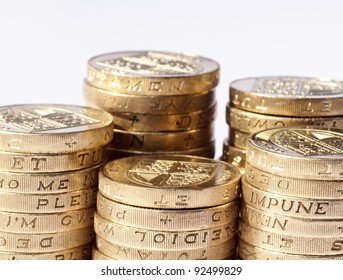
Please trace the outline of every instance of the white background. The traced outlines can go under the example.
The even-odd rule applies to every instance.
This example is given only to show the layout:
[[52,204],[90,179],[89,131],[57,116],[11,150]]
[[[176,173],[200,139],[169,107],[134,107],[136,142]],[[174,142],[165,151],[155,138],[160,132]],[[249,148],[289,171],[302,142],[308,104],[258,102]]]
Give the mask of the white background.
[[88,59],[95,55],[107,52],[129,50],[158,50],[190,52],[217,60],[221,66],[221,80],[217,90],[217,99],[219,103],[219,112],[216,123],[217,157],[221,152],[223,139],[228,135],[225,121],[225,105],[228,100],[228,86],[232,80],[249,76],[274,75],[291,75],[314,76],[338,79],[343,79],[343,1],[336,0],[308,0],[288,1],[265,0],[258,1],[204,0],[175,0],[171,1],[145,0],[60,0],[56,1],[42,0],[21,1],[15,0],[0,0],[0,106],[18,103],[66,103],[83,105],[82,92],[82,81],[86,73],[86,64]]

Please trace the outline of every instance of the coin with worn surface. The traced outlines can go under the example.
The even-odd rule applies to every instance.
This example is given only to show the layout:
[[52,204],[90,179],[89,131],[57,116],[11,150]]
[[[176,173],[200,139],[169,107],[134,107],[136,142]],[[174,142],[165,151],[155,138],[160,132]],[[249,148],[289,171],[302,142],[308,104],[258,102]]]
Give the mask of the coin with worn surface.
[[102,217],[110,221],[118,224],[147,229],[164,230],[190,230],[210,228],[227,224],[232,221],[237,220],[239,208],[238,200],[219,206],[185,210],[183,209],[160,209],[146,208],[128,205],[116,202],[106,198],[98,192],[97,201],[97,213]]
[[284,127],[289,126],[316,126],[338,128],[343,128],[343,117],[339,116],[325,117],[309,117],[303,118],[299,117],[295,117],[273,116],[254,113],[246,111],[240,109],[227,107],[227,122],[232,129],[235,129],[248,134],[256,133],[263,130],[268,129]]
[[170,249],[167,250],[163,249],[149,248],[145,249],[127,246],[106,241],[106,240],[96,235],[96,245],[100,252],[110,257],[115,259],[128,260],[215,260],[226,259],[233,255],[236,250],[236,238],[229,239],[229,240],[223,243],[216,245],[197,248],[191,248],[174,250]]
[[214,104],[210,107],[207,107],[202,110],[198,111],[191,112],[186,114],[165,114],[155,115],[147,113],[148,114],[126,113],[112,113],[116,129],[120,129],[124,130],[146,132],[164,132],[181,131],[197,129],[205,127],[210,125],[214,122],[216,113],[216,104]]
[[241,175],[238,169],[221,161],[212,160],[205,158],[190,156],[164,156],[157,155],[153,156],[129,157],[112,161],[103,166],[99,175],[99,190],[101,194],[110,199],[123,203],[142,207],[166,209],[195,208],[208,207],[220,205],[227,203],[235,199],[239,196]]
[[208,246],[217,245],[225,242],[235,237],[236,235],[236,221],[232,221],[224,225],[206,229],[196,230],[181,230],[177,231],[159,230],[153,230],[126,226],[111,222],[103,218],[96,213],[94,215],[94,225],[95,233],[100,237],[112,243],[122,244],[129,247],[132,247],[148,249],[150,248],[172,250],[192,248],[202,248]]
[[238,80],[231,83],[230,88],[230,106],[236,107],[242,109],[253,112],[269,115],[309,117],[328,116],[333,116],[342,115],[343,97],[343,82],[334,80],[304,77],[258,77]]
[[247,162],[245,166],[246,174],[244,178],[246,182],[258,189],[276,194],[287,196],[301,197],[311,199],[309,198],[324,199],[343,199],[343,191],[342,180],[333,180],[329,181],[319,180],[311,180],[311,178],[305,179],[295,179],[290,177],[271,174],[254,167]]
[[105,145],[110,142],[113,136],[113,117],[108,113],[97,109],[79,106],[71,105],[37,104],[38,105],[29,104],[27,105],[15,105],[0,107],[0,150],[9,152],[24,153],[42,153],[46,154],[50,153],[54,154],[63,153],[74,153],[81,150],[90,149]]
[[238,253],[240,257],[244,260],[343,260],[343,254],[333,255],[316,255],[292,254],[279,252],[263,249],[247,243],[242,240],[239,240],[238,245]]
[[28,253],[20,252],[0,251],[0,260],[90,260],[92,252],[92,244],[88,244],[82,246],[69,249],[52,252],[44,253]]
[[251,165],[259,169],[270,173],[293,178],[306,179],[310,178],[316,180],[342,180],[343,176],[343,130],[339,129],[320,128],[314,127],[310,128],[302,127],[290,127],[288,128],[283,128],[266,130],[255,134],[247,141],[247,161]]
[[198,148],[209,144],[214,141],[214,123],[212,125],[198,129],[185,131],[169,132],[145,132],[129,131],[114,129],[114,137],[109,146],[113,148],[141,151],[149,152],[170,151],[177,151]]
[[217,86],[219,79],[219,64],[215,61],[204,57],[182,53],[178,53],[154,51],[131,51],[126,52],[118,52],[103,54],[91,58],[88,62],[88,66],[87,81],[91,84],[101,88],[122,93],[159,96],[181,94],[194,94],[212,89]]
[[183,114],[201,110],[215,103],[215,91],[213,90],[197,93],[190,95],[179,95],[157,96],[146,96],[142,95],[126,94],[108,91],[92,86],[86,80],[83,85],[83,96],[85,100],[90,106],[94,106],[111,113],[126,113],[147,114],[145,113],[154,114]]

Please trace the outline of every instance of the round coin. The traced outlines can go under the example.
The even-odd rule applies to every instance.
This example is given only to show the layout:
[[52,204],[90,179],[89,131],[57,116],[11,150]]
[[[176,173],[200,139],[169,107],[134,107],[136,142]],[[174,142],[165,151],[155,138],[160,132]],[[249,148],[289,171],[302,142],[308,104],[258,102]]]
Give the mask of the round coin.
[[229,144],[235,147],[242,149],[246,149],[246,145],[247,139],[250,135],[250,134],[242,132],[238,130],[230,128],[229,131]]
[[257,77],[255,78],[246,78],[232,82],[230,86],[230,106],[253,112],[269,115],[309,117],[330,116],[342,115],[343,97],[343,82],[339,81],[326,79],[305,77]]
[[203,57],[182,53],[178,53],[154,51],[133,51],[129,52],[119,52],[103,54],[91,58],[88,62],[87,82],[97,87],[117,92],[129,94],[161,96],[180,94],[193,94],[213,89],[217,86],[219,79],[219,65],[216,61]]
[[235,199],[239,196],[241,175],[238,169],[221,161],[212,160],[205,158],[190,156],[166,156],[157,155],[153,156],[129,157],[112,161],[103,166],[99,175],[99,192],[104,196],[112,200],[126,204],[144,207],[164,209],[197,208],[208,207],[220,205],[227,203]]
[[97,109],[79,106],[71,105],[39,104],[35,105],[31,104],[25,105],[13,105],[0,107],[0,150],[8,152],[22,153],[45,154],[73,153],[87,149],[93,149],[105,145],[110,142],[113,136],[113,117],[108,113]]

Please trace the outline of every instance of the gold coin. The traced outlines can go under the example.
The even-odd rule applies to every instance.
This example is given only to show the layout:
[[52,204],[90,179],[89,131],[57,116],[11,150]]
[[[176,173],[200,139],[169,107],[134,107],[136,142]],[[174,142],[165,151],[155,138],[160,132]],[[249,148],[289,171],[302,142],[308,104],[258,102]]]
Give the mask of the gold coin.
[[275,116],[265,115],[254,113],[231,107],[232,108],[227,107],[227,122],[232,129],[239,130],[242,132],[250,134],[259,132],[263,130],[275,128],[279,128],[289,126],[316,126],[338,128],[343,128],[343,119],[341,116],[329,117],[308,118]]
[[147,114],[125,113],[112,113],[114,120],[115,128],[123,130],[135,131],[142,132],[167,132],[191,130],[203,128],[211,125],[215,119],[216,111],[216,104],[211,105],[213,106],[200,111],[196,111],[184,114],[168,114],[170,115],[163,114],[159,115]]
[[131,95],[108,91],[92,86],[86,81],[84,81],[83,88],[83,96],[85,100],[90,106],[94,106],[113,114],[117,113],[155,114],[159,115],[166,114],[184,114],[202,110],[210,106],[215,103],[215,92],[214,90],[188,95],[149,96],[130,94]]
[[343,82],[326,79],[302,77],[258,77],[256,78],[249,78],[233,81],[230,86],[230,105],[242,109],[253,112],[271,115],[277,115],[307,117],[330,116],[342,115],[343,97]]
[[77,210],[64,212],[56,214],[57,213],[51,214],[47,213],[43,214],[21,213],[15,212],[10,212],[0,211],[0,231],[4,232],[21,233],[52,233],[73,230],[93,226],[94,207]]
[[241,206],[241,220],[245,223],[257,229],[259,229],[273,233],[286,234],[290,234],[298,236],[339,236],[343,234],[343,217],[335,219],[325,220],[318,217],[314,219],[286,216],[272,213],[269,211],[262,211],[243,203]]
[[247,183],[263,191],[269,192],[282,195],[289,196],[308,198],[323,199],[343,199],[343,192],[342,181],[335,180],[329,181],[305,179],[294,179],[290,177],[284,176],[280,176],[273,174],[268,173],[264,171],[258,169],[254,167],[247,162],[245,166],[246,171],[246,175],[244,178]]
[[191,94],[211,90],[217,86],[219,79],[219,64],[213,60],[204,57],[180,53],[149,51],[135,51],[133,52],[119,52],[103,54],[91,58],[88,62],[88,66],[87,81],[91,84],[100,88],[122,93],[141,95],[149,95],[156,96],[182,94]]
[[236,238],[233,238],[223,243],[216,245],[197,248],[184,249],[176,250],[160,250],[153,248],[143,249],[134,247],[130,247],[109,242],[103,239],[96,235],[96,244],[99,251],[108,256],[115,259],[126,260],[217,260],[226,259],[232,256],[236,249]]
[[94,225],[95,233],[100,237],[110,242],[124,245],[129,247],[142,248],[147,249],[151,248],[163,250],[173,250],[193,248],[202,248],[223,243],[235,237],[236,235],[236,220],[225,225],[207,229],[197,230],[164,231],[160,230],[153,230],[142,228],[130,227],[117,224],[107,220],[95,213],[94,216]]
[[51,173],[70,171],[83,169],[98,165],[104,162],[106,159],[105,147],[99,147],[99,148],[64,154],[28,154],[20,153],[0,152],[0,172],[34,173],[46,173],[53,172]]
[[239,225],[239,238],[252,245],[267,250],[285,253],[296,254],[329,256],[334,255],[343,255],[343,241],[342,234],[335,236],[321,236],[323,237],[315,236],[297,236],[290,233],[286,234],[278,234],[260,230],[241,222]]
[[118,260],[107,256],[101,252],[95,247],[93,247],[92,252],[92,260]]
[[220,206],[185,210],[156,209],[139,207],[124,204],[109,200],[99,193],[98,192],[97,201],[97,211],[100,216],[110,221],[118,224],[140,228],[159,230],[197,230],[215,227],[224,225],[232,221],[237,220],[239,207],[237,200],[231,202]]
[[238,167],[236,168],[244,169],[246,160],[246,150],[245,150],[232,146],[231,147],[228,143],[227,137],[224,141],[223,146],[223,153],[225,161],[226,162],[232,165]]
[[264,249],[251,245],[247,243],[242,240],[238,240],[238,253],[240,257],[244,260],[343,260],[343,255],[327,255],[329,256],[321,255],[317,255],[291,254],[272,251]]
[[75,171],[66,171],[59,173],[36,173],[34,174],[28,173],[0,172],[0,192],[30,194],[54,194],[70,192],[90,188],[97,188],[98,176],[98,170],[100,165]]
[[114,129],[114,138],[110,145],[110,147],[121,149],[134,150],[139,151],[139,150],[152,152],[167,151],[178,151],[197,148],[207,145],[214,141],[214,123],[212,125],[198,129],[185,131],[171,132],[145,132],[127,131],[116,129]]
[[[178,151],[159,151],[158,154],[167,156],[170,155],[193,155],[213,159],[215,155],[215,142],[213,141],[208,144],[208,145],[197,148]],[[156,155],[156,152],[150,151],[152,152],[139,151],[131,150],[117,149],[109,147],[107,147],[107,154],[108,160],[112,160],[121,158],[125,157],[136,156],[147,156]]]
[[0,252],[7,251],[17,252],[24,253],[32,253],[55,252],[59,250],[63,250],[81,246],[88,244],[93,241],[94,237],[94,232],[93,227],[88,227],[75,230],[56,233],[24,234],[18,234],[12,233],[0,232]]
[[290,127],[286,128],[272,129],[257,133],[248,139],[247,148],[247,160],[252,166],[269,173],[292,178],[318,180],[342,180],[343,176],[343,130],[338,129],[318,128]]
[[246,149],[246,145],[247,139],[250,135],[250,134],[239,131],[239,130],[229,128],[229,144],[232,146],[242,149]]
[[0,251],[0,260],[90,260],[92,251],[92,244],[89,244],[69,249],[52,252],[44,253],[32,253],[14,252],[10,252]]
[[284,196],[263,191],[253,187],[247,183],[243,175],[242,182],[242,194],[244,202],[248,205],[260,210],[267,211],[270,213],[279,214],[287,216],[303,218],[332,219],[343,219],[343,199],[311,199],[288,196]]
[[0,192],[0,210],[9,212],[34,213],[38,214],[47,213],[57,213],[69,211],[77,210],[94,206],[96,202],[96,198],[97,188],[90,188],[77,191],[58,194],[18,194],[14,193]]
[[15,153],[53,154],[66,153],[74,153],[81,150],[92,149],[105,145],[110,142],[113,136],[113,118],[109,113],[96,109],[72,105],[59,105],[45,104],[33,105],[16,105],[0,107],[0,150]]
[[132,157],[119,159],[108,163],[104,166],[99,174],[99,192],[104,196],[112,200],[126,204],[150,208],[169,209],[176,209],[210,207],[225,204],[235,199],[239,196],[241,175],[238,169],[223,162],[209,159],[190,156],[164,156],[156,155],[152,156]]

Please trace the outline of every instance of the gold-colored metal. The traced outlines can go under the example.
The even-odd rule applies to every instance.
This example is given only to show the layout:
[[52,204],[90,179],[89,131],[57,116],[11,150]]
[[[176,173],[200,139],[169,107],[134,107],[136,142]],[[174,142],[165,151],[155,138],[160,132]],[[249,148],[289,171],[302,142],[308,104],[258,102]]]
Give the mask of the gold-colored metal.
[[227,122],[232,129],[238,130],[242,132],[250,134],[259,132],[266,129],[279,128],[289,126],[309,126],[307,127],[316,126],[338,128],[343,128],[343,117],[339,116],[325,117],[309,117],[307,118],[293,117],[273,116],[254,113],[231,107],[227,107],[226,115],[227,119]]
[[242,182],[242,196],[245,203],[255,208],[271,213],[300,218],[327,219],[343,219],[343,199],[310,199],[299,197],[284,196],[273,193],[266,192],[253,187],[247,183],[243,175]]
[[238,253],[242,260],[248,260],[343,260],[343,254],[337,255],[317,255],[291,254],[272,251],[264,249],[251,245],[247,243],[242,240],[239,240],[238,245]]
[[223,143],[223,161],[224,161],[240,169],[244,169],[245,165],[246,157],[246,150],[241,149],[233,146],[230,146],[228,142],[228,138],[226,138]]
[[0,260],[90,260],[92,252],[92,244],[89,244],[69,249],[52,252],[44,253],[34,253],[14,252],[10,252],[0,251]]
[[[178,151],[159,151],[158,154],[167,156],[170,155],[191,155],[213,159],[215,155],[215,143],[214,141],[209,144],[205,146],[197,148]],[[156,152],[150,151],[152,152],[139,151],[131,150],[117,149],[109,147],[107,147],[107,156],[109,161],[112,160],[121,158],[125,157],[136,156],[147,156],[156,155]]]
[[84,81],[83,88],[83,96],[88,105],[97,107],[113,114],[123,113],[150,114],[155,114],[159,115],[164,114],[184,114],[202,110],[210,106],[215,103],[215,92],[214,90],[188,95],[183,95],[153,96],[138,95],[132,94],[129,95],[105,90],[92,86],[86,81]]
[[318,78],[300,77],[257,77],[255,78],[246,78],[232,82],[230,86],[230,106],[253,112],[269,115],[309,117],[330,116],[342,115],[343,97],[343,81],[338,81]]
[[236,220],[225,225],[208,229],[196,230],[169,231],[153,230],[142,228],[138,228],[125,226],[114,223],[107,220],[95,213],[94,216],[94,225],[95,233],[100,237],[112,243],[121,244],[125,246],[131,247],[148,249],[173,250],[193,248],[202,248],[208,246],[217,245],[225,242],[235,237],[236,233]]
[[[65,171],[58,173],[24,173],[4,172],[0,172],[0,192],[26,194],[57,194],[82,190],[82,189],[97,188],[98,176],[98,170],[100,165],[75,171]],[[0,154],[0,161],[1,159],[1,152]]]
[[54,233],[73,230],[89,227],[93,225],[94,207],[77,210],[51,214],[49,213],[40,214],[0,211],[0,232],[25,233]]
[[123,130],[135,131],[142,132],[172,132],[198,129],[209,126],[212,124],[215,119],[216,113],[216,104],[214,104],[210,107],[207,107],[200,111],[196,111],[184,114],[163,114],[157,115],[149,114],[149,111],[145,114],[127,113],[112,113],[114,118],[115,128]]
[[140,228],[158,230],[198,230],[220,226],[224,225],[235,220],[237,220],[239,208],[238,199],[229,203],[220,206],[185,210],[181,209],[175,210],[146,208],[128,205],[109,200],[99,193],[98,192],[97,201],[97,211],[100,216],[110,221],[118,224]]
[[35,214],[50,213],[57,213],[69,211],[77,210],[94,206],[96,202],[96,198],[97,188],[90,188],[88,189],[83,189],[79,191],[68,192],[59,194],[18,194],[14,193],[0,192],[0,211],[3,211]]
[[235,129],[230,128],[229,131],[229,144],[232,146],[242,149],[246,149],[246,145],[247,139],[251,134],[245,133]]
[[343,199],[343,181],[335,180],[328,181],[318,180],[311,180],[311,178],[305,179],[293,179],[292,177],[280,176],[260,170],[251,165],[247,162],[245,166],[246,174],[244,178],[247,183],[263,191],[288,196],[300,197],[310,199],[312,198],[317,199]]
[[342,255],[343,251],[342,238],[342,234],[335,236],[297,236],[290,233],[284,234],[278,234],[260,230],[241,222],[239,225],[239,236],[243,241],[257,247],[267,250],[285,253],[293,254],[316,255],[321,256]]
[[110,162],[103,166],[99,175],[99,190],[102,195],[112,200],[126,204],[150,208],[169,209],[198,208],[221,205],[229,202],[235,199],[239,196],[240,180],[241,175],[238,169],[223,162],[209,159],[190,156],[164,156],[157,155],[153,156],[148,156],[123,158]]
[[192,94],[209,90],[215,88],[219,80],[219,64],[213,60],[199,56],[180,53],[149,51],[135,51],[131,52],[120,52],[104,54],[91,58],[88,62],[88,66],[87,81],[91,84],[100,88],[127,94],[161,96],[180,94]]
[[273,213],[268,209],[264,211],[254,208],[244,203],[241,206],[241,221],[255,228],[273,233],[284,234],[289,234],[297,236],[317,236],[315,237],[339,236],[343,234],[343,216],[336,219],[321,219],[321,217],[313,218],[292,217]]
[[197,148],[205,146],[214,141],[214,124],[200,129],[174,132],[147,132],[127,131],[116,129],[114,129],[114,138],[110,145],[113,148],[141,151],[157,152],[162,151],[178,151]]
[[96,235],[96,244],[99,251],[108,256],[115,259],[128,260],[213,260],[228,259],[233,255],[236,250],[236,238],[232,238],[225,242],[217,245],[194,248],[174,250],[162,250],[154,248],[143,249],[134,247],[130,247],[115,243],[111,243],[100,237]]
[[93,227],[88,227],[75,230],[55,233],[51,233],[19,234],[12,233],[0,232],[0,252],[6,251],[8,255],[8,251],[22,253],[32,253],[55,252],[59,250],[63,250],[81,246],[88,244],[94,240],[94,234]]
[[281,176],[285,176],[293,178],[319,180],[343,180],[343,130],[338,129],[318,128],[290,127],[286,128],[273,129],[254,134],[251,139],[249,138],[247,145],[247,161],[251,165],[263,171]]
[[95,247],[93,247],[92,252],[92,260],[118,260],[113,258],[107,256],[107,255],[104,254]]
[[100,147],[92,149],[63,154],[38,154],[20,153],[0,152],[0,172],[6,172],[29,173],[31,174],[36,173],[52,173],[79,170],[95,166],[104,163],[106,159],[105,147]]
[[105,145],[110,142],[113,136],[113,118],[110,114],[97,109],[72,105],[36,104],[38,105],[16,105],[0,107],[0,150],[6,152],[17,153],[44,154],[75,153],[86,149],[90,150]]

